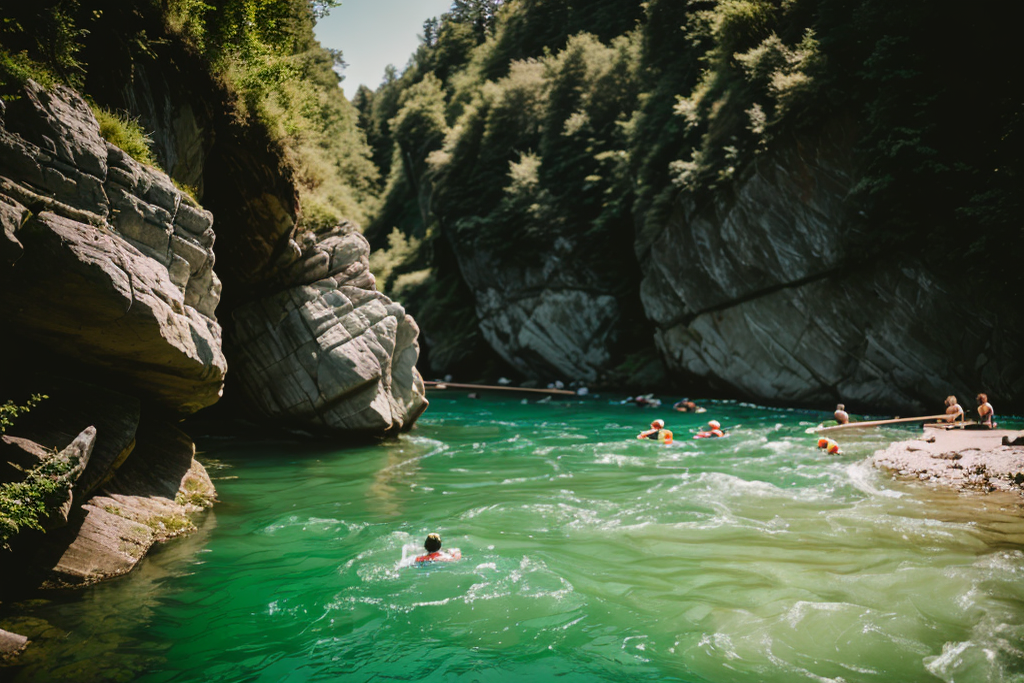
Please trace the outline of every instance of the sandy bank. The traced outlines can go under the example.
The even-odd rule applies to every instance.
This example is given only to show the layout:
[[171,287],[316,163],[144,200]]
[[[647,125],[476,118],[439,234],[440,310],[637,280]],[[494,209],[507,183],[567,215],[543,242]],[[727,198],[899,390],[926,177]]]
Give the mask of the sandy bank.
[[[924,430],[920,438],[891,444],[888,448],[877,452],[869,459],[874,466],[892,471],[894,475],[933,482],[961,490],[1008,491],[1024,494],[1024,437],[1024,432],[1009,430],[945,430],[928,428]],[[1004,436],[1012,443],[1016,440],[1023,445],[1003,445]]]

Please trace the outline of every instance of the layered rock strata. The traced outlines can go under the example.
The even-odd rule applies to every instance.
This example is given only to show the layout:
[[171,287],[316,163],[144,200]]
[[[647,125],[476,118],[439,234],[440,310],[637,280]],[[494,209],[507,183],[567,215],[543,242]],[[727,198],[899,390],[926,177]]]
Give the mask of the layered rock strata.
[[63,550],[45,563],[46,575],[43,588],[57,588],[85,585],[124,574],[131,570],[155,542],[163,541],[195,529],[189,515],[212,506],[216,496],[214,487],[204,467],[194,459],[195,447],[189,437],[171,425],[159,422],[141,429],[139,450],[101,490],[78,508],[70,524],[47,539],[46,545]]
[[[858,178],[851,142],[838,126],[815,140],[802,140],[759,158],[738,181],[731,192],[702,205],[681,196],[670,221],[661,231],[637,243],[644,274],[641,293],[647,315],[656,326],[655,340],[670,370],[682,377],[698,377],[730,393],[763,401],[805,405],[842,402],[898,412],[934,409],[948,393],[971,396],[980,389],[1005,398],[1018,396],[1024,373],[1024,340],[1019,333],[1019,317],[989,309],[986,300],[967,297],[954,273],[934,273],[911,254],[892,254],[883,262],[864,263],[848,239],[855,231],[845,214],[844,200]],[[995,358],[1009,359],[997,366]]]
[[575,248],[568,239],[558,238],[553,250],[539,256],[540,262],[537,266],[524,266],[506,262],[483,249],[459,249],[459,263],[463,276],[475,295],[477,315],[484,338],[505,361],[528,377],[545,379],[551,377],[594,382],[609,370],[613,349],[618,339],[620,317],[619,302],[602,279],[571,258]]
[[[139,163],[101,137],[98,122],[82,98],[62,86],[47,91],[30,81],[16,100],[0,104],[0,315],[7,322],[5,346],[11,354],[4,372],[5,399],[36,392],[49,396],[7,430],[0,448],[0,481],[19,482],[58,457],[73,465],[60,481],[67,479],[66,494],[53,501],[41,523],[47,534],[23,530],[10,541],[20,561],[0,563],[5,585],[37,584],[42,572],[53,586],[87,583],[127,572],[154,542],[190,527],[187,515],[209,504],[214,492],[187,436],[160,422],[193,413],[219,400],[227,367],[215,312],[221,288],[214,270],[212,215],[179,190],[163,172]],[[152,425],[145,440],[138,435],[140,424]]]
[[276,279],[280,292],[240,307],[233,312],[233,373],[251,403],[262,413],[297,427],[315,430],[352,430],[378,434],[409,429],[427,406],[422,380],[415,366],[418,355],[418,326],[402,307],[377,291],[368,266],[369,245],[364,236],[345,226],[317,240],[307,234],[304,248],[293,242]]
[[213,317],[221,287],[214,274],[212,216],[175,188],[165,174],[139,164],[102,139],[94,116],[78,95],[60,87],[50,93],[29,82],[23,97],[0,111],[0,188],[5,262],[0,295],[0,313],[24,338],[122,381],[126,386],[174,411],[187,414],[214,403],[221,394],[226,365],[221,349],[221,329]]

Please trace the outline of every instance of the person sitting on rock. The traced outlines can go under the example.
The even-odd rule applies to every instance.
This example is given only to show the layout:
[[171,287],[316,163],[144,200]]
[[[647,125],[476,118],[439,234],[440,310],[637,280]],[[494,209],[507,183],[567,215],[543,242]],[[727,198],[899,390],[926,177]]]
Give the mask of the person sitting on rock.
[[834,413],[834,417],[837,423],[841,425],[849,423],[849,416],[845,409],[844,404],[838,404]]
[[637,439],[647,439],[658,440],[658,433],[664,429],[665,425],[664,421],[660,419],[652,421],[650,429],[643,431],[637,435]]
[[946,398],[945,403],[947,407],[945,411],[946,415],[945,421],[949,422],[953,422],[959,417],[963,422],[964,412],[962,408],[958,403],[955,395],[951,395]]
[[976,398],[979,405],[977,411],[981,424],[991,429],[996,427],[994,420],[994,411],[992,406],[988,401],[987,395],[983,393],[979,393]]
[[461,551],[456,548],[449,551],[441,551],[442,545],[441,537],[436,533],[430,533],[427,537],[424,546],[428,554],[416,557],[415,562],[422,563],[440,561],[444,562],[457,560],[461,559]]

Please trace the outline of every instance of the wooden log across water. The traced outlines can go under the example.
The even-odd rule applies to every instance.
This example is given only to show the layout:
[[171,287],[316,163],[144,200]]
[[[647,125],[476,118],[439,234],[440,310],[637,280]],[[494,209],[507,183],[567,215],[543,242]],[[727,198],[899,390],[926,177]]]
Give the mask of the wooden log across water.
[[855,422],[816,429],[814,433],[821,433],[853,428],[871,427],[898,423],[917,422],[931,420],[944,420],[949,416],[945,414],[937,415],[879,420],[871,421]]
[[424,384],[426,388],[442,389],[451,388],[464,389],[497,390],[566,395],[576,396],[575,392],[570,390],[548,389],[504,386],[469,384],[464,384],[448,382],[426,381],[425,379]]

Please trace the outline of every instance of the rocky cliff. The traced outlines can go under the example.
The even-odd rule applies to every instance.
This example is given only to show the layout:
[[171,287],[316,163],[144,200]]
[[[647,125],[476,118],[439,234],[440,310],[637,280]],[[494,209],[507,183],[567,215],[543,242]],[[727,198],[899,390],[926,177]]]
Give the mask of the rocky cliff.
[[607,374],[618,338],[621,313],[612,286],[591,269],[573,257],[574,245],[568,239],[558,238],[552,251],[538,255],[539,263],[526,265],[502,258],[487,250],[455,244],[462,274],[476,298],[476,311],[484,338],[500,356],[525,376],[546,380],[552,378],[593,382]]
[[1000,397],[1004,405],[1020,404],[1024,364],[1020,361],[1024,345],[1019,315],[1000,307],[1003,297],[985,297],[982,283],[968,283],[956,272],[936,272],[915,253],[895,253],[865,260],[856,224],[845,212],[844,200],[859,177],[849,126],[835,125],[817,137],[792,140],[755,161],[729,191],[701,204],[688,195],[678,198],[671,219],[660,231],[639,240],[638,251],[644,271],[642,297],[647,314],[656,327],[656,343],[670,369],[681,379],[697,377],[729,394],[766,402],[825,407],[838,401],[866,408],[898,412],[939,410],[947,393],[969,400],[980,390]]
[[[7,580],[59,584],[91,582],[130,570],[157,537],[159,524],[187,527],[189,513],[212,504],[213,486],[201,465],[193,460],[194,446],[183,434],[177,438],[176,460],[166,459],[168,421],[215,403],[220,396],[227,367],[222,350],[221,329],[214,316],[221,288],[214,271],[212,215],[175,187],[166,174],[138,163],[102,139],[92,111],[76,93],[60,87],[47,91],[30,81],[19,98],[0,106],[0,217],[3,226],[0,313],[6,320],[4,386],[8,399],[22,391],[43,393],[49,397],[7,431],[0,446],[3,482],[31,482],[41,468],[52,471],[63,492],[42,501],[51,508],[42,526],[49,534],[20,533],[10,541],[22,562],[3,564]],[[138,503],[104,511],[103,520],[90,513],[116,493]],[[159,485],[120,480],[132,469],[146,471]],[[205,492],[187,504],[176,498],[192,490]]]
[[[175,149],[187,174],[196,162],[206,167],[199,179],[209,192],[225,192],[218,205],[247,207],[227,221],[220,237],[230,239],[226,286],[234,290],[226,335],[217,316],[223,290],[215,250],[214,214],[180,189],[161,170],[138,162],[102,138],[92,110],[77,93],[60,86],[47,90],[30,81],[16,99],[0,103],[0,313],[6,321],[3,399],[38,393],[49,396],[7,430],[0,445],[0,482],[32,488],[43,476],[55,484],[38,488],[48,511],[38,528],[2,536],[23,561],[2,563],[6,585],[61,586],[85,584],[129,571],[152,544],[190,529],[189,515],[212,504],[216,494],[191,441],[173,423],[218,401],[230,376],[255,408],[286,426],[338,433],[384,434],[410,428],[427,404],[415,365],[418,354],[416,323],[399,306],[377,292],[367,266],[367,243],[351,224],[319,237],[300,232],[294,188],[280,164],[258,165],[256,158],[274,153],[248,149],[229,125],[215,154],[205,147],[218,120],[169,96],[142,98],[178,127],[160,138],[166,147]],[[207,175],[230,166],[247,167],[227,179]],[[130,93],[140,98],[155,85],[141,81]],[[229,377],[226,345],[238,363]]]

